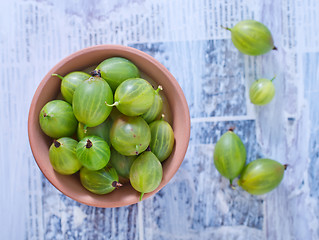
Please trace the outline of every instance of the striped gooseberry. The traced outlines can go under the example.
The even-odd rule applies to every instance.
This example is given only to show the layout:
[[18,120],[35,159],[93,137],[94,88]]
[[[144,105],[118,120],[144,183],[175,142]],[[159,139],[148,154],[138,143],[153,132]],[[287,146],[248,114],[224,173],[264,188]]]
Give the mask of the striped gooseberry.
[[76,149],[78,142],[75,140],[71,138],[67,137],[63,137],[53,141],[53,142],[49,149],[49,157],[52,167],[53,165],[54,170],[61,174],[66,175],[70,175],[76,172],[80,169],[82,165],[76,156]]
[[63,97],[68,103],[72,104],[73,96],[74,92],[78,85],[82,83],[85,79],[86,80],[92,76],[84,72],[76,71],[74,72],[72,72],[63,77],[61,75],[57,74],[52,74],[52,76],[54,76],[58,77],[62,80],[61,83],[61,92]]
[[269,103],[273,98],[275,94],[275,88],[273,82],[273,81],[275,78],[275,77],[271,79],[271,80],[263,78],[256,80],[251,86],[249,92],[249,96],[250,100],[253,104],[260,105],[265,105]]
[[154,101],[152,105],[142,116],[143,119],[148,123],[150,123],[157,119],[161,115],[163,107],[163,102],[162,98],[159,93],[160,90],[163,90],[162,86],[158,86],[157,90],[155,90],[155,92]]
[[87,136],[82,139],[78,144],[76,150],[76,155],[79,160],[82,164],[85,167],[90,170],[98,170],[106,166],[109,161],[110,157],[110,150],[109,146],[106,141],[104,141],[101,137],[95,136]]
[[53,138],[68,137],[72,136],[75,132],[77,127],[78,122],[73,113],[72,106],[65,101],[61,100],[54,100],[45,104],[45,105],[41,110],[39,116],[39,120],[40,126],[43,132],[47,135]]
[[73,98],[73,110],[74,114],[78,121],[84,124],[88,127],[94,127],[104,122],[107,118],[111,112],[112,108],[106,105],[105,102],[112,103],[113,101],[113,95],[112,91],[107,82],[100,77],[96,75],[86,80],[77,87],[74,93]]
[[80,169],[80,180],[82,185],[89,191],[93,193],[101,195],[109,193],[113,191],[117,188],[123,185],[119,183],[119,181],[118,174],[114,168],[110,168],[106,167],[96,171],[90,170],[84,167]]
[[102,78],[106,80],[110,86],[113,91],[114,92],[119,85],[124,81],[131,78],[136,78],[140,77],[139,71],[137,67],[130,61],[127,59],[120,57],[113,57],[108,59],[107,59],[100,63],[96,68],[96,70],[100,70]]
[[124,115],[117,117],[113,124],[111,129],[110,136],[111,143],[115,150],[121,154],[127,156],[131,156],[138,155],[147,149],[149,145],[151,138],[151,134],[150,129],[148,125],[143,118],[139,117],[131,117]]
[[233,132],[233,129],[230,130],[223,134],[218,141],[215,146],[214,153],[214,163],[216,168],[222,176],[226,177],[230,180],[230,184],[232,187],[232,182],[234,178],[235,178],[240,174],[243,169],[245,165],[246,159],[246,150],[244,145],[240,138]]
[[229,28],[225,27],[225,29],[231,31],[231,38],[233,43],[237,49],[241,52],[245,54],[254,56],[264,54],[272,50],[278,49],[274,45],[273,38],[270,31],[265,25],[260,22],[253,20],[244,20],[237,23],[233,28]]
[[154,191],[159,185],[162,179],[163,173],[162,166],[160,162],[154,154],[150,151],[145,151],[139,156],[137,158],[133,163],[130,170],[130,180],[132,187],[136,190],[141,193],[140,198],[140,202],[144,194],[150,192]]
[[168,158],[168,157],[171,153],[173,149],[174,143],[174,133],[172,128],[169,123],[161,119],[162,120],[157,120],[153,122],[149,125],[151,132],[151,137],[150,148],[151,150],[156,156],[159,160],[161,162]]
[[259,195],[267,193],[271,191],[277,187],[281,182],[283,178],[285,169],[286,169],[287,165],[283,165],[275,160],[269,159],[258,159],[253,161],[246,165],[238,181],[238,185],[251,194],[255,195]]
[[119,111],[124,114],[128,116],[138,116],[144,113],[152,106],[154,99],[155,95],[155,91],[150,83],[145,80],[141,78],[134,78],[126,80],[119,85],[116,90],[114,96],[114,104],[110,105],[108,101],[107,104],[109,106],[116,106]]

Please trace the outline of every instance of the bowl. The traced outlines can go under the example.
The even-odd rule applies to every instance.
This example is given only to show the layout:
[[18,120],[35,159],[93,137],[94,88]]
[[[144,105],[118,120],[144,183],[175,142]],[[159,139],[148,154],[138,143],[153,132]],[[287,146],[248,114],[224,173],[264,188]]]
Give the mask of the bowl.
[[49,159],[49,148],[52,143],[52,139],[44,134],[41,129],[39,123],[39,113],[43,106],[48,102],[55,99],[60,91],[61,80],[51,76],[54,72],[63,76],[73,71],[77,71],[89,68],[97,65],[105,59],[116,56],[125,58],[130,60],[138,67],[140,71],[148,76],[155,82],[163,87],[163,91],[168,105],[171,116],[170,122],[174,132],[175,140],[175,144],[172,152],[169,158],[162,163],[163,167],[163,178],[158,188],[152,192],[144,194],[143,200],[153,195],[165,186],[172,178],[179,168],[186,154],[190,136],[190,118],[188,106],[182,90],[178,83],[171,73],[160,63],[156,59],[141,51],[134,48],[118,45],[98,45],[83,49],[72,54],[65,58],[57,64],[48,72],[39,85],[33,97],[29,112],[28,125],[28,132],[30,144],[34,158],[38,166],[46,178],[60,191],[67,196],[81,203],[92,206],[105,208],[118,207],[134,204],[139,202],[140,193],[133,189],[131,185],[127,183],[123,186],[106,195],[97,195],[90,192],[82,186],[78,175],[62,175],[54,171]]

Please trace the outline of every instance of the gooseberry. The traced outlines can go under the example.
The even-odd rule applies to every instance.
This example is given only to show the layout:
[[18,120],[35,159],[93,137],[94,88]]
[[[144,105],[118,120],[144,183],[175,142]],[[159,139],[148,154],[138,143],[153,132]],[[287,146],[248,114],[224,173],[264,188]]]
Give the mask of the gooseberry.
[[71,105],[65,101],[61,100],[54,100],[45,104],[45,105],[41,110],[39,116],[39,120],[40,126],[44,133],[49,136],[53,138],[68,137],[72,136],[75,132],[77,127],[78,122],[73,113]]
[[98,170],[106,166],[109,161],[110,157],[110,150],[109,146],[106,141],[104,141],[101,137],[95,136],[87,136],[82,139],[78,144],[76,150],[76,155],[79,160],[82,164],[85,167],[90,170]]
[[215,146],[214,153],[214,163],[216,168],[222,176],[226,177],[230,180],[230,184],[232,187],[232,182],[234,178],[235,178],[240,174],[244,167],[246,160],[246,150],[244,145],[240,138],[233,132],[233,129],[232,129],[223,134],[218,141]]
[[78,142],[75,140],[71,138],[67,137],[63,137],[53,141],[53,142],[49,149],[49,157],[52,167],[53,165],[54,170],[61,174],[66,175],[70,175],[78,171],[81,167],[82,166],[80,162],[76,156],[76,149]]
[[84,124],[88,127],[94,127],[104,122],[107,118],[111,112],[112,108],[106,105],[105,102],[112,103],[113,101],[113,95],[112,91],[107,82],[98,76],[93,76],[86,80],[80,84],[76,89],[73,96],[73,110],[74,114],[78,121]]
[[96,69],[100,70],[102,78],[106,80],[110,86],[113,91],[115,91],[118,86],[124,81],[130,78],[136,78],[140,77],[139,71],[137,67],[130,61],[124,58],[120,57],[113,57],[108,59],[107,59],[102,62],[98,65]]
[[119,183],[119,181],[118,174],[114,168],[110,168],[106,167],[96,171],[93,171],[86,168],[81,168],[80,173],[80,180],[83,186],[89,191],[93,193],[98,194],[100,195],[109,193],[113,191],[117,188],[123,185]]
[[151,132],[151,137],[150,148],[151,150],[159,160],[161,162],[165,160],[171,153],[173,149],[174,143],[174,133],[172,128],[169,123],[161,119],[162,120],[157,120],[153,122],[149,125]]
[[238,185],[251,194],[258,195],[264,194],[269,192],[276,188],[281,182],[283,178],[284,172],[287,166],[288,165],[283,165],[276,161],[271,159],[258,159],[249,163],[244,169],[239,180],[238,181]]
[[110,105],[108,101],[107,104],[109,106],[116,106],[119,111],[124,114],[128,116],[138,116],[144,113],[152,106],[154,99],[155,91],[150,83],[145,80],[141,78],[130,79],[126,80],[119,85],[116,90],[114,96],[114,104]]
[[163,106],[163,102],[162,98],[159,93],[160,90],[163,90],[162,86],[158,86],[157,90],[155,90],[155,94],[153,103],[151,107],[142,115],[143,119],[148,123],[150,123],[157,119],[161,114],[162,112]]
[[268,79],[263,78],[256,80],[251,86],[249,92],[250,101],[254,104],[259,105],[264,105],[269,103],[273,98],[275,94],[275,88],[273,82],[274,78],[270,80]]
[[153,191],[159,186],[162,179],[163,173],[162,166],[160,162],[154,154],[150,151],[146,151],[141,154],[133,163],[130,170],[130,181],[133,188],[141,193],[140,198],[140,202],[144,194]]
[[246,20],[238,22],[233,28],[224,28],[231,31],[231,35],[232,41],[236,48],[241,52],[248,55],[254,55],[252,56],[264,54],[272,50],[278,49],[274,46],[274,42],[271,33],[267,27],[263,24],[257,21],[253,20]]
[[83,82],[85,80],[86,80],[91,77],[90,75],[84,72],[76,71],[74,72],[72,72],[63,77],[61,75],[57,74],[52,74],[52,76],[56,76],[60,78],[62,80],[61,83],[61,91],[62,95],[67,102],[71,104],[72,104],[73,96],[75,90],[77,86]]
[[150,129],[148,125],[142,117],[131,117],[123,115],[117,118],[113,123],[110,134],[110,138],[112,146],[121,154],[127,156],[132,156],[137,155],[146,150],[149,145],[151,138],[151,134]]

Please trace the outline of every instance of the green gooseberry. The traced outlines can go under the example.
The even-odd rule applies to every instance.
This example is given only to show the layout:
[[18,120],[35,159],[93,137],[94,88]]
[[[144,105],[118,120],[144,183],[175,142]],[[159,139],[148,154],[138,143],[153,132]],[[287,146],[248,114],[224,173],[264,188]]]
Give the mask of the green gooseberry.
[[141,154],[133,163],[130,170],[130,180],[132,187],[136,190],[141,193],[140,198],[140,202],[144,194],[150,192],[154,191],[160,184],[162,179],[163,173],[162,166],[160,162],[154,154],[150,151],[146,151]]
[[249,92],[250,101],[254,104],[259,105],[265,105],[269,103],[273,98],[275,94],[275,88],[273,82],[274,78],[270,80],[268,79],[262,78],[255,81],[251,86]]
[[151,150],[156,156],[159,160],[161,162],[168,158],[171,153],[173,149],[174,143],[174,133],[172,128],[169,123],[161,119],[162,120],[157,120],[153,122],[149,125],[151,132],[151,137],[150,148]]
[[276,161],[271,159],[258,159],[249,163],[244,169],[238,182],[239,187],[240,186],[249,193],[255,195],[259,195],[267,193],[271,191],[277,187],[281,182],[283,178],[285,169],[286,169],[287,165],[283,165]]
[[95,127],[87,127],[82,123],[79,122],[78,125],[77,132],[77,136],[79,141],[83,139],[84,137],[88,136],[92,136],[92,135],[101,137],[103,139],[109,144],[107,145],[111,145],[110,138],[110,130],[113,122],[111,118],[108,117],[104,122]]
[[157,119],[158,119],[162,112],[163,106],[163,102],[162,98],[159,93],[160,90],[163,90],[162,86],[158,86],[157,90],[155,90],[155,92],[154,101],[152,105],[142,116],[144,120],[148,123],[150,123]]
[[52,74],[52,76],[54,76],[58,77],[62,80],[61,85],[61,92],[63,97],[68,103],[72,104],[73,96],[74,92],[78,85],[82,83],[85,79],[86,80],[92,76],[84,72],[76,71],[74,72],[72,72],[63,77],[61,75],[57,74]]
[[107,106],[105,103],[113,103],[113,95],[112,91],[107,82],[98,76],[93,76],[86,80],[80,84],[76,89],[73,96],[73,110],[74,114],[78,121],[84,124],[88,127],[94,127],[104,122],[110,114],[112,107]]
[[100,70],[102,78],[106,80],[110,86],[113,91],[114,92],[119,85],[124,81],[130,78],[136,78],[140,77],[140,74],[138,68],[130,61],[124,58],[120,57],[113,57],[108,59],[107,59],[100,63],[96,68],[96,70]]
[[89,191],[93,193],[101,195],[109,193],[113,191],[117,188],[123,185],[119,183],[119,181],[118,174],[114,168],[108,168],[108,167],[95,171],[90,170],[84,167],[85,168],[81,168],[80,173],[80,180],[82,185]]
[[116,90],[114,96],[114,104],[111,105],[107,103],[108,106],[116,106],[119,111],[124,114],[128,116],[138,116],[144,113],[152,106],[154,99],[155,95],[155,91],[150,83],[145,80],[141,78],[130,79],[126,80],[119,85]]
[[87,136],[82,139],[78,144],[76,150],[76,155],[79,160],[82,164],[85,167],[90,170],[97,170],[101,169],[106,166],[109,161],[110,157],[110,150],[109,146],[106,141],[104,141],[101,137],[95,136]]
[[150,129],[148,125],[142,117],[131,117],[123,115],[117,118],[113,123],[110,134],[111,143],[115,150],[121,154],[127,156],[131,156],[138,155],[142,152],[146,150],[150,143],[151,138],[151,134]]
[[214,153],[214,163],[216,168],[222,176],[226,177],[230,180],[230,184],[232,187],[232,182],[242,171],[245,165],[246,159],[246,150],[244,145],[240,138],[233,132],[233,129],[230,130],[223,134],[218,141],[215,146]]
[[113,148],[112,147],[111,152],[110,163],[112,167],[114,167],[118,174],[120,176],[127,179],[129,178],[129,174],[131,166],[136,158],[138,157],[136,156],[125,156],[119,153]]
[[272,37],[271,33],[267,27],[263,24],[257,21],[253,20],[244,20],[239,22],[232,28],[224,28],[231,31],[231,35],[232,41],[236,48],[241,52],[245,54],[254,56],[264,54],[272,50],[278,50],[274,45],[273,37]]
[[78,142],[75,140],[71,138],[67,137],[63,137],[53,141],[53,142],[49,149],[49,157],[52,167],[53,165],[54,170],[61,174],[65,175],[69,175],[73,174],[79,170],[82,166],[82,165],[76,156],[76,149]]
[[45,104],[45,105],[41,110],[39,116],[39,123],[42,130],[45,134],[53,138],[68,137],[72,136],[75,132],[77,127],[78,122],[73,113],[72,106],[65,101],[61,100],[54,100]]

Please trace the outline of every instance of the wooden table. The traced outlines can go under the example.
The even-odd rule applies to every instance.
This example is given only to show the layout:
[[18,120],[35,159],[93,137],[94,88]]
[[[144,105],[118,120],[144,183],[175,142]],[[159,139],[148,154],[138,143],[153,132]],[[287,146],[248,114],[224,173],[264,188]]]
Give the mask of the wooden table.
[[[319,2],[315,0],[256,0],[225,1],[221,0],[122,0],[97,1],[12,0],[0,2],[1,13],[0,18],[0,124],[1,128],[0,143],[0,239],[152,239],[156,240],[227,239],[271,239],[291,239],[302,240],[319,239],[319,146],[318,102],[319,76]],[[191,137],[188,150],[183,163],[174,178],[156,195],[135,205],[112,209],[104,209],[86,206],[67,197],[54,188],[44,177],[35,162],[28,143],[27,121],[29,107],[36,88],[46,73],[61,59],[80,49],[97,44],[122,44],[137,48],[153,56],[168,68],[180,84],[188,101],[191,117]],[[228,181],[219,174],[213,164],[213,150],[218,138],[231,126],[236,126],[235,131],[242,139],[246,147],[249,161],[262,157],[271,158],[289,165],[281,185],[269,194],[254,197],[239,188],[232,190],[228,185]],[[232,26],[244,19],[255,19],[264,23],[272,32],[278,50],[258,57],[245,56],[237,51],[230,40],[230,33],[219,26]],[[271,78],[275,75],[276,93],[274,100],[266,106],[258,107],[251,104],[248,97],[249,86],[258,78]]]

